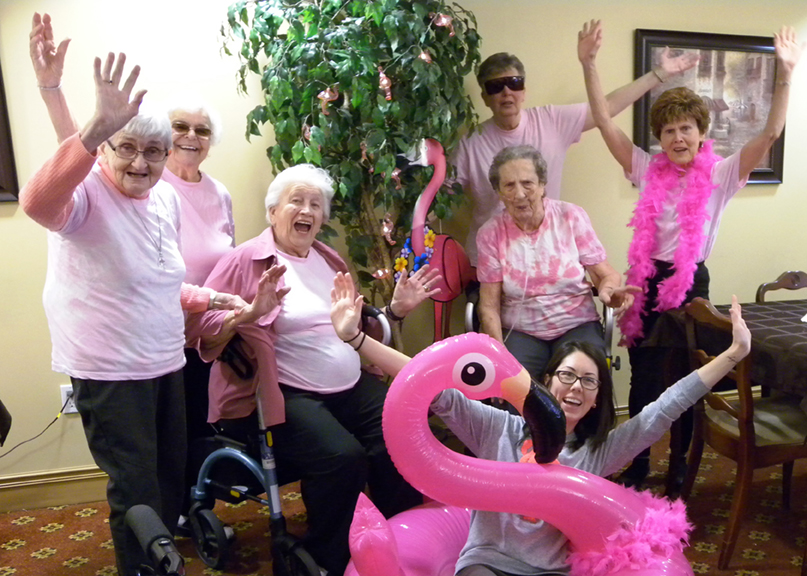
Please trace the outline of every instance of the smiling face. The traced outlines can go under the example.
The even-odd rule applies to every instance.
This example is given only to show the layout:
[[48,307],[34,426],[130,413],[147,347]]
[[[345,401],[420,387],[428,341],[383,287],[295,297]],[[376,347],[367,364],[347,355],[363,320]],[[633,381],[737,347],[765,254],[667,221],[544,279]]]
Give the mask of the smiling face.
[[[526,97],[526,89],[518,91],[514,91],[505,86],[503,90],[497,94],[489,95],[483,88],[482,93],[482,98],[486,106],[490,108],[493,114],[493,119],[496,124],[502,128],[507,129],[513,129],[518,126],[520,119],[520,115],[521,109]],[[514,68],[509,68],[486,79],[487,80],[506,77],[518,76],[521,74]]]
[[498,191],[507,211],[521,229],[527,231],[535,230],[543,220],[544,214],[543,198],[545,187],[540,182],[532,161],[528,159],[519,159],[507,162],[499,167],[499,187]]
[[[590,390],[584,389],[579,379],[572,385],[563,384],[555,374],[548,377],[548,386],[552,394],[559,402],[566,417],[567,434],[573,431],[578,422],[595,406],[599,389]],[[586,354],[578,350],[568,355],[560,364],[556,370],[571,372],[580,377],[589,377],[599,380],[599,373],[596,363]]]
[[320,229],[324,219],[324,198],[319,189],[308,185],[299,184],[290,186],[281,196],[277,205],[269,208],[268,213],[269,221],[273,229],[275,241],[279,249],[289,255],[302,258],[306,257]]
[[[179,110],[172,113],[170,117],[172,129],[173,152],[168,167],[173,173],[180,173],[184,171],[197,174],[201,162],[205,160],[210,150],[211,140],[210,132],[211,126],[209,118],[204,114],[197,112],[188,112]],[[202,135],[198,134],[197,129],[201,131]]]
[[672,162],[680,166],[685,166],[693,161],[705,139],[705,135],[699,132],[696,120],[691,116],[686,116],[673,122],[663,125],[660,132],[660,138],[661,148]]
[[[138,153],[133,159],[120,158],[108,143],[103,143],[102,147],[105,161],[111,170],[118,186],[128,195],[135,198],[145,196],[160,178],[166,163],[166,159],[156,162],[147,161],[142,153]],[[108,140],[116,149],[125,143],[141,151],[154,148],[164,151],[165,147],[159,138],[142,138],[120,132]]]

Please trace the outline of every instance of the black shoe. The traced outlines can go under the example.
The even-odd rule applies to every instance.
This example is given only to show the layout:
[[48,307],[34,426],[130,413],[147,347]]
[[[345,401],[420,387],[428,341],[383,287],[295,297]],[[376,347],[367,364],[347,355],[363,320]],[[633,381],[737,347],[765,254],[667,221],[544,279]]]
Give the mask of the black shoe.
[[616,482],[626,487],[640,489],[645,481],[649,473],[649,458],[636,458],[626,470],[617,478]]

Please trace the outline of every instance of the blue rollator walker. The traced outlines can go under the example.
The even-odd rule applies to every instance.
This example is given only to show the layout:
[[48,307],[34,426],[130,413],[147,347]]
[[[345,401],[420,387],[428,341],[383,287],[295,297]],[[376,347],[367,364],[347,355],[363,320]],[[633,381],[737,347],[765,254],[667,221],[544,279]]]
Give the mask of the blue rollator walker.
[[[270,514],[270,529],[274,576],[320,576],[320,569],[297,537],[287,532],[285,519],[282,513],[279,491],[279,483],[271,432],[265,424],[260,401],[260,385],[255,393],[259,428],[257,432],[260,452],[260,463],[247,453],[247,446],[236,440],[220,435],[213,438],[215,442],[225,446],[215,450],[206,457],[200,468],[196,484],[191,490],[191,505],[188,516],[191,534],[198,555],[205,564],[216,569],[221,569],[227,561],[230,543],[223,524],[212,510],[218,498],[237,504],[248,499],[267,506]],[[255,479],[258,483],[250,487],[221,482],[214,478],[214,467],[234,463],[240,464],[239,471],[248,470],[251,481]],[[226,362],[242,380],[251,380],[254,375],[253,367],[234,342],[219,359]],[[365,304],[362,315],[373,317],[379,322],[381,330],[380,340],[387,344],[391,339],[391,331],[388,320],[379,309]],[[265,493],[267,498],[259,497]]]

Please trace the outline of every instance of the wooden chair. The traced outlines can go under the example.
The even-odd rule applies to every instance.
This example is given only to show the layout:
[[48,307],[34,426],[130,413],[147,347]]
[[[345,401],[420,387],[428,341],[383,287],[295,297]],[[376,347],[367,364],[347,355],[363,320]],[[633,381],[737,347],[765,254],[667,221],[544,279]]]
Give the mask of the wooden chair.
[[803,288],[807,288],[807,273],[800,271],[788,271],[783,273],[773,282],[764,283],[759,286],[756,293],[756,302],[761,303],[765,301],[764,297],[766,292],[780,289],[795,290]]
[[[754,399],[750,377],[751,360],[750,356],[739,363],[727,377],[736,383],[739,400],[731,401],[711,392],[696,404],[693,440],[688,463],[688,472],[681,494],[685,499],[690,495],[700,463],[704,442],[719,454],[735,461],[738,466],[728,525],[719,553],[718,568],[726,570],[735,547],[741,522],[749,496],[754,469],[783,464],[783,507],[789,509],[793,463],[795,459],[807,457],[807,416],[799,406],[799,398],[778,396]],[[722,332],[724,337],[730,339],[732,325],[729,317],[719,313],[708,300],[697,298],[685,306],[688,349],[693,370],[703,366],[713,358],[704,344],[705,336]]]

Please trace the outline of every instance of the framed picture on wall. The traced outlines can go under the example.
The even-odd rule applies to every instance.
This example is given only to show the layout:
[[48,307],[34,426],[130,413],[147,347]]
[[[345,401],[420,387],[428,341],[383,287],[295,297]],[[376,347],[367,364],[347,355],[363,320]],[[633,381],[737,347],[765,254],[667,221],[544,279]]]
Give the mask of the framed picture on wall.
[[0,68],[0,202],[17,201],[19,190],[13,152],[11,137],[9,120],[2,77],[2,71]]
[[[706,137],[714,140],[714,151],[721,156],[726,157],[737,151],[753,136],[760,132],[766,123],[775,83],[776,62],[772,37],[763,37],[672,31],[637,29],[635,33],[635,72],[636,78],[650,71],[659,61],[660,55],[666,46],[670,48],[673,56],[688,52],[696,53],[700,58],[697,65],[683,74],[672,78],[652,90],[634,105],[634,143],[653,155],[661,151],[659,141],[652,135],[649,124],[649,113],[652,102],[665,90],[685,85],[703,98],[710,110],[711,122]],[[783,178],[784,132],[767,156],[750,174],[749,183],[781,183]]]

